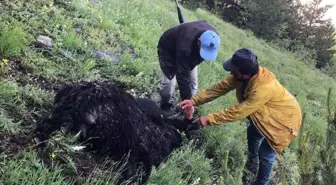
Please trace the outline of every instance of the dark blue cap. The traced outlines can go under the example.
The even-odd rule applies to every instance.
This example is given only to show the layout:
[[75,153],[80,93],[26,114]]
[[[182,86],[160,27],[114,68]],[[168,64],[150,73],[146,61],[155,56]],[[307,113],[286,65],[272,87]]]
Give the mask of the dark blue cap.
[[238,71],[242,68],[256,68],[254,67],[258,66],[257,57],[253,52],[252,50],[246,48],[242,48],[238,50],[233,54],[232,58],[231,58],[223,63],[223,68],[227,71],[233,72]]

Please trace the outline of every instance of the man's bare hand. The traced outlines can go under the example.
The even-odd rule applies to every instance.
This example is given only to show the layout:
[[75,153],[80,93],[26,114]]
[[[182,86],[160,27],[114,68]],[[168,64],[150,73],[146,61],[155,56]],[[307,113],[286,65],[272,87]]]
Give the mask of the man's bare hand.
[[184,110],[185,108],[189,108],[194,106],[192,100],[185,100],[180,103],[180,107]]
[[202,116],[204,117],[199,117],[201,118],[197,119],[194,121],[192,122],[195,123],[200,122],[203,127],[207,125],[208,124],[208,120],[206,116]]
[[190,107],[183,109],[184,115],[186,118],[190,120],[192,118],[194,111],[194,106],[193,106],[191,107]]
[[185,100],[180,103],[180,107],[183,109],[184,115],[186,118],[190,120],[192,118],[194,111],[194,106],[192,100]]

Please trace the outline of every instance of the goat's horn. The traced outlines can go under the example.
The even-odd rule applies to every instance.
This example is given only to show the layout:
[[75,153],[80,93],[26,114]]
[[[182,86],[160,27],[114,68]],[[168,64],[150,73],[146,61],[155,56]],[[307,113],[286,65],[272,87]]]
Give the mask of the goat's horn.
[[41,143],[39,139],[36,137],[33,139],[34,141],[37,145]]

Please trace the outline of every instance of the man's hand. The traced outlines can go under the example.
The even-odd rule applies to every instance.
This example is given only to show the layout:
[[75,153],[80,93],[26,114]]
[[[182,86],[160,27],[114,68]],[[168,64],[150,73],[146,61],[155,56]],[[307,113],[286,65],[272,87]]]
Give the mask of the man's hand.
[[184,110],[185,108],[189,108],[194,106],[192,100],[185,100],[180,103],[180,107]]
[[183,109],[184,115],[187,119],[191,120],[192,117],[194,112],[194,106],[193,106],[191,107],[190,107]]
[[208,124],[208,120],[206,116],[202,116],[204,117],[200,117],[200,118],[195,120],[194,122],[193,120],[193,123],[197,123],[197,122],[201,123],[201,124],[203,127],[207,125]]
[[190,120],[192,118],[194,111],[194,106],[192,101],[190,100],[185,100],[180,103],[180,107],[183,109],[184,115],[186,118]]

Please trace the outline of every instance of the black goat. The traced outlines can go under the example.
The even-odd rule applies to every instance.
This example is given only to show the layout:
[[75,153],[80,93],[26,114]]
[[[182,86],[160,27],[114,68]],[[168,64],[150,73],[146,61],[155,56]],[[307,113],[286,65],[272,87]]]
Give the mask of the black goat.
[[[85,141],[92,146],[92,150],[96,151],[98,155],[107,155],[116,160],[122,159],[126,154],[130,154],[126,171],[125,178],[133,176],[140,165],[146,174],[143,181],[146,181],[150,172],[152,165],[157,166],[166,159],[173,150],[181,145],[181,136],[176,128],[186,130],[190,127],[189,121],[180,119],[170,118],[150,99],[139,98],[135,98],[118,86],[108,82],[96,83],[98,82],[82,82],[80,83],[67,85],[56,94],[54,102],[55,106],[50,117],[45,118],[37,123],[36,132],[36,138],[39,147],[43,147],[42,142],[55,130],[65,127],[67,131],[76,132],[81,131],[80,140]],[[194,129],[199,127],[191,126]]]
[[191,123],[195,120],[180,119],[175,116],[169,115],[160,108],[153,100],[146,98],[136,98],[136,100],[142,112],[148,117],[155,123],[157,124],[161,124],[161,126],[166,125],[171,125],[175,127],[177,129],[181,131],[184,131],[186,135],[189,139],[190,136],[189,133],[193,131],[201,128],[201,123]]

